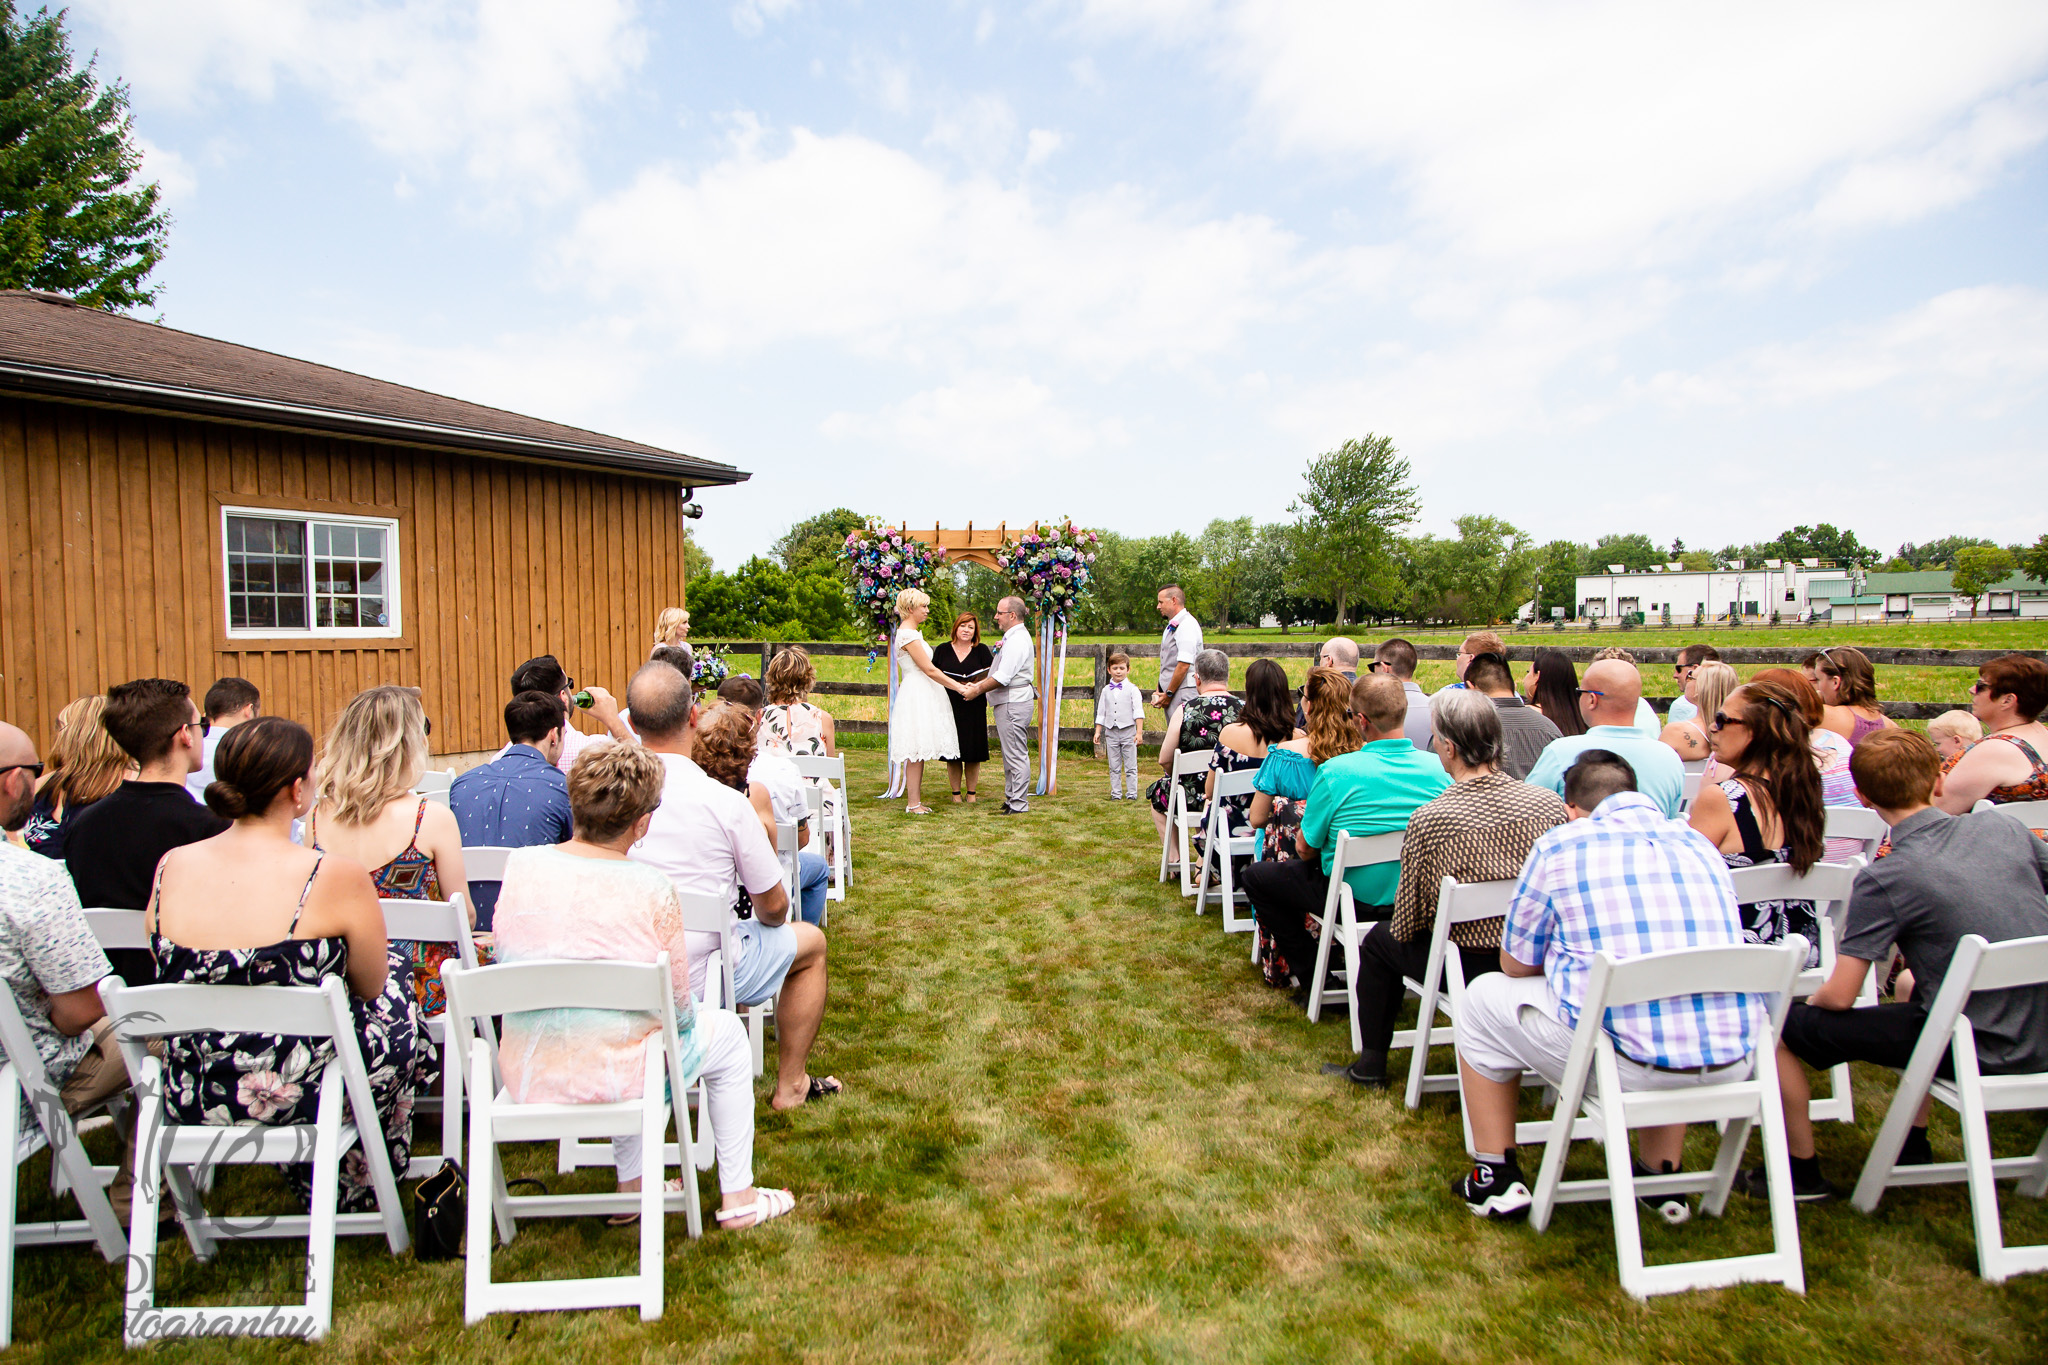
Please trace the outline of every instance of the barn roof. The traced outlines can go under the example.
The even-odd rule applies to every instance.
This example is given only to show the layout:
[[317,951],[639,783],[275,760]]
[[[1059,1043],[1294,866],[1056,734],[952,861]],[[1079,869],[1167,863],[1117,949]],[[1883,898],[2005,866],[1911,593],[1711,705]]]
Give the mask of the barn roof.
[[686,484],[704,486],[740,483],[751,475],[732,466],[469,402],[76,304],[60,294],[0,290],[0,392],[427,447],[666,476]]

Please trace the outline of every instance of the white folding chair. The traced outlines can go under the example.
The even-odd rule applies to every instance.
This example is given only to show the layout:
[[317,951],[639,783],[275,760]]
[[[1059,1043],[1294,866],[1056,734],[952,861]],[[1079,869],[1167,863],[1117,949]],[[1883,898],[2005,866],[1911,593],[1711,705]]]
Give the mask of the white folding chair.
[[[1859,855],[1840,863],[1816,863],[1802,876],[1786,864],[1769,864],[1730,870],[1739,906],[1766,901],[1803,900],[1814,902],[1819,936],[1819,966],[1803,971],[1795,987],[1795,996],[1805,997],[1820,987],[1834,969],[1840,939],[1846,928],[1848,906],[1855,877],[1865,864]],[[1845,1062],[1830,1069],[1830,1095],[1809,1102],[1812,1120],[1855,1123],[1851,1069]],[[1882,967],[1869,972],[1855,1003],[1857,1007],[1877,1004]]]
[[1680,812],[1682,816],[1688,813],[1696,798],[1703,781],[1704,775],[1709,759],[1686,760],[1681,764],[1684,772],[1680,808]]
[[[1850,1200],[1862,1213],[1874,1213],[1887,1187],[1967,1182],[1982,1279],[1996,1283],[2018,1274],[2048,1271],[2048,1244],[2008,1248],[2002,1234],[1995,1182],[2015,1178],[2019,1193],[2038,1200],[2048,1195],[2048,1133],[2030,1156],[1998,1158],[1993,1154],[1988,1126],[1989,1113],[2048,1109],[2048,1072],[1985,1076],[1980,1069],[1971,1021],[1963,1011],[1973,993],[2048,986],[2048,935],[1989,944],[1975,933],[1961,938]],[[1959,1114],[1965,1161],[1899,1166],[1896,1158],[1921,1104],[1930,1095]],[[1945,1053],[1952,1060],[1953,1080],[1935,1075]]]
[[[1440,881],[1438,902],[1423,979],[1405,978],[1404,987],[1419,1000],[1416,1028],[1395,1032],[1389,1049],[1412,1048],[1405,1098],[1406,1108],[1417,1109],[1424,1093],[1456,1092],[1459,1088],[1458,1072],[1428,1073],[1429,1050],[1434,1046],[1455,1046],[1455,1026],[1467,985],[1461,955],[1450,942],[1450,930],[1458,924],[1505,916],[1516,883],[1511,880],[1463,883],[1447,875]],[[1447,1022],[1437,1022],[1440,1012]]]
[[1989,810],[1999,812],[2017,820],[2038,833],[2048,829],[2048,801],[1994,803],[1986,799],[1980,799],[1972,808],[1972,814]]
[[[416,1097],[414,1112],[423,1116],[439,1112],[442,1120],[441,1152],[437,1155],[412,1155],[402,1179],[420,1178],[432,1173],[446,1160],[459,1160],[462,1136],[462,1117],[459,1085],[450,1072],[459,1071],[465,1050],[459,1037],[451,1046],[446,1014],[424,1017],[421,1023],[442,1061],[442,1093],[439,1097],[423,1094]],[[459,893],[447,901],[380,900],[388,939],[453,944],[460,966],[479,966],[465,900]]]
[[[701,1210],[695,1174],[686,1170],[680,1194],[665,1193],[669,1094],[684,1096],[695,1079],[682,1066],[668,954],[651,963],[560,960],[530,961],[443,972],[456,1036],[469,1038],[470,1149],[464,1320],[474,1324],[490,1314],[637,1305],[643,1321],[660,1319],[664,1303],[663,1252],[666,1211],[682,1209],[691,1238],[702,1236]],[[488,1031],[473,1037],[470,1021],[546,1008],[652,1012],[662,1022],[645,1040],[642,1096],[608,1103],[517,1103],[503,1090],[496,1043]],[[516,1216],[559,1217],[639,1213],[638,1273],[624,1276],[493,1283],[491,1273],[493,1221],[499,1241],[509,1243],[516,1233]],[[640,1192],[510,1197],[498,1154],[498,1143],[636,1135],[642,1139],[646,1169]],[[683,1146],[690,1142],[687,1106],[677,1105],[675,1116]]]
[[1352,894],[1344,878],[1345,871],[1363,867],[1399,862],[1405,833],[1400,831],[1368,836],[1359,836],[1336,830],[1323,922],[1307,1010],[1309,1022],[1319,1021],[1333,939],[1341,942],[1345,956],[1346,990],[1350,1005],[1350,1035],[1354,1053],[1362,1049],[1362,1035],[1358,1012],[1357,982],[1360,942],[1365,931],[1358,920]]
[[1876,858],[1877,851],[1890,829],[1875,811],[1858,805],[1853,807],[1825,807],[1825,836],[1830,839],[1859,839],[1863,846],[1859,852],[1866,865]]
[[501,846],[463,847],[462,854],[464,870],[473,896],[475,884],[481,882],[502,884],[504,880],[506,860],[515,849]]
[[[1558,1203],[1606,1200],[1611,1205],[1622,1289],[1634,1298],[1748,1282],[1776,1282],[1803,1294],[1804,1278],[1775,1055],[1780,1026],[1808,948],[1796,935],[1783,945],[1746,945],[1673,950],[1617,961],[1605,951],[1594,956],[1528,1217],[1533,1230],[1544,1231]],[[1767,1015],[1759,1010],[1747,1063],[1730,1066],[1721,1079],[1669,1090],[1622,1091],[1616,1050],[1602,1023],[1609,1010],[1656,999],[1736,991],[1771,998]],[[1643,1262],[1637,1198],[1702,1193],[1701,1212],[1721,1215],[1755,1123],[1761,1122],[1773,1236],[1772,1252],[1648,1267]],[[1710,1170],[1635,1177],[1628,1131],[1673,1123],[1723,1124],[1717,1158]],[[1599,1124],[1608,1178],[1564,1181],[1564,1161],[1581,1115]]]
[[144,925],[144,912],[139,910],[104,908],[88,908],[83,911],[88,926],[103,950],[150,950],[149,936]]
[[800,889],[800,873],[798,863],[799,846],[798,842],[800,835],[797,826],[776,822],[776,849],[778,860],[782,864],[784,885],[792,910],[797,905]]
[[[230,1325],[241,1334],[322,1339],[332,1325],[337,1235],[382,1233],[393,1256],[403,1254],[411,1243],[342,979],[329,976],[317,987],[169,984],[131,988],[110,975],[99,987],[130,1075],[137,1107],[135,1180],[124,1313],[124,1342],[132,1347],[163,1336],[196,1334],[199,1322]],[[145,1047],[149,1039],[215,1032],[252,1033],[331,1042],[334,1054],[321,1070],[315,1123],[295,1125],[176,1123],[167,1114],[164,1063]],[[208,1307],[196,1312],[162,1312],[154,1303],[159,1203],[167,1184],[196,1259],[211,1261],[221,1239],[306,1237],[308,1249],[305,1299],[300,1304]],[[294,1165],[311,1161],[311,1213],[232,1222],[205,1213],[192,1177],[196,1167],[222,1164]],[[361,1147],[379,1207],[376,1213],[338,1213],[341,1159],[352,1147]]]
[[[105,1192],[119,1168],[94,1165],[82,1144],[77,1126],[62,1102],[60,1088],[51,1082],[12,991],[0,988],[0,1045],[6,1055],[0,1062],[0,1147],[11,1154],[10,1174],[0,1189],[0,1350],[11,1344],[15,1255],[18,1247],[93,1242],[107,1262],[118,1263],[128,1254],[128,1244]],[[82,1219],[17,1224],[20,1166],[46,1145],[52,1154],[53,1188],[69,1192],[78,1204]],[[24,1128],[20,1116],[25,1099],[33,1122]],[[99,1107],[109,1107],[125,1098],[117,1093]]]
[[[806,783],[803,789],[808,811],[808,821],[812,834],[814,847],[826,847],[826,805],[824,788]],[[825,906],[821,908],[820,929],[825,928],[829,921],[829,905],[833,898],[830,893],[828,880],[828,892]],[[829,867],[829,847],[827,855]]]
[[420,780],[413,789],[414,794],[424,796],[445,808],[451,805],[451,787],[456,774],[453,769],[439,770],[428,770],[423,772]]
[[[1255,830],[1234,837],[1228,833],[1229,808],[1225,798],[1252,794],[1257,769],[1217,773],[1214,797],[1208,804],[1204,841],[1206,852],[1198,879],[1196,913],[1203,914],[1211,894],[1212,873],[1226,934],[1255,929],[1256,919],[1249,911],[1249,900],[1235,884],[1234,857],[1254,854],[1256,847]],[[1241,905],[1247,913],[1238,913]]]
[[832,826],[829,834],[832,880],[828,888],[828,900],[844,900],[851,876],[850,833],[850,811],[847,798],[845,756],[794,755],[790,756],[801,776],[814,783],[822,783],[834,792]]
[[1182,778],[1199,776],[1207,772],[1213,761],[1213,750],[1177,753],[1174,757],[1167,792],[1168,801],[1166,827],[1162,840],[1158,881],[1167,882],[1178,845],[1178,866],[1182,897],[1196,894],[1191,848],[1194,830],[1201,826],[1206,817],[1206,809],[1192,808],[1181,783]]
[[[731,931],[734,921],[730,907],[714,897],[679,892],[686,933],[716,933],[721,943],[706,962],[703,991],[697,998],[699,1008],[734,1008],[733,963]],[[557,1173],[567,1173],[582,1167],[613,1165],[609,1143],[585,1142],[566,1137],[558,1143]],[[708,1085],[701,1081],[690,1093],[689,1102],[697,1106],[698,1120],[693,1161],[697,1170],[711,1170],[716,1155],[709,1118]],[[739,1015],[748,1030],[755,1076],[761,1076],[764,1066],[763,1014],[758,1010]],[[674,1144],[667,1149],[667,1165],[683,1164]]]

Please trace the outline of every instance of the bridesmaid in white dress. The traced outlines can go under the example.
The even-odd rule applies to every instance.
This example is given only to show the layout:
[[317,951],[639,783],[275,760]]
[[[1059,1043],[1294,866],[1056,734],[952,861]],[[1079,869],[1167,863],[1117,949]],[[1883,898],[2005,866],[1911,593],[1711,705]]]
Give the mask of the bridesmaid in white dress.
[[900,623],[893,641],[901,674],[889,727],[890,760],[904,765],[907,813],[927,815],[934,812],[921,801],[924,762],[959,758],[960,751],[951,704],[946,691],[963,692],[962,687],[936,669],[920,629],[928,614],[930,598],[917,589],[905,589],[897,595],[896,608]]

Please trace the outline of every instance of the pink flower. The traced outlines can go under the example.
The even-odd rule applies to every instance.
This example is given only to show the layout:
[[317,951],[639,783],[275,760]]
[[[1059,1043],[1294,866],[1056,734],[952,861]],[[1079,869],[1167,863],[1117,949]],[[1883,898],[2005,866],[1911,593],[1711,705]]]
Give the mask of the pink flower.
[[242,1074],[238,1083],[237,1103],[255,1120],[261,1123],[277,1113],[289,1111],[300,1099],[303,1089],[297,1084],[285,1081],[279,1073],[272,1071],[256,1071]]

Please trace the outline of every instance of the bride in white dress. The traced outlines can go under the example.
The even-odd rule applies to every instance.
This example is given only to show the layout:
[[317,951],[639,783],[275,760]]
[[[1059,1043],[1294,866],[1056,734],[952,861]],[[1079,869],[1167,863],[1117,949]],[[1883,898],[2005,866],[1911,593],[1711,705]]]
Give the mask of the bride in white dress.
[[929,613],[930,597],[917,589],[904,589],[895,599],[900,624],[893,641],[900,672],[897,692],[889,723],[890,762],[904,765],[907,814],[932,814],[921,798],[923,767],[927,760],[958,759],[960,750],[948,691],[963,692],[962,686],[945,676],[935,666],[920,629]]

